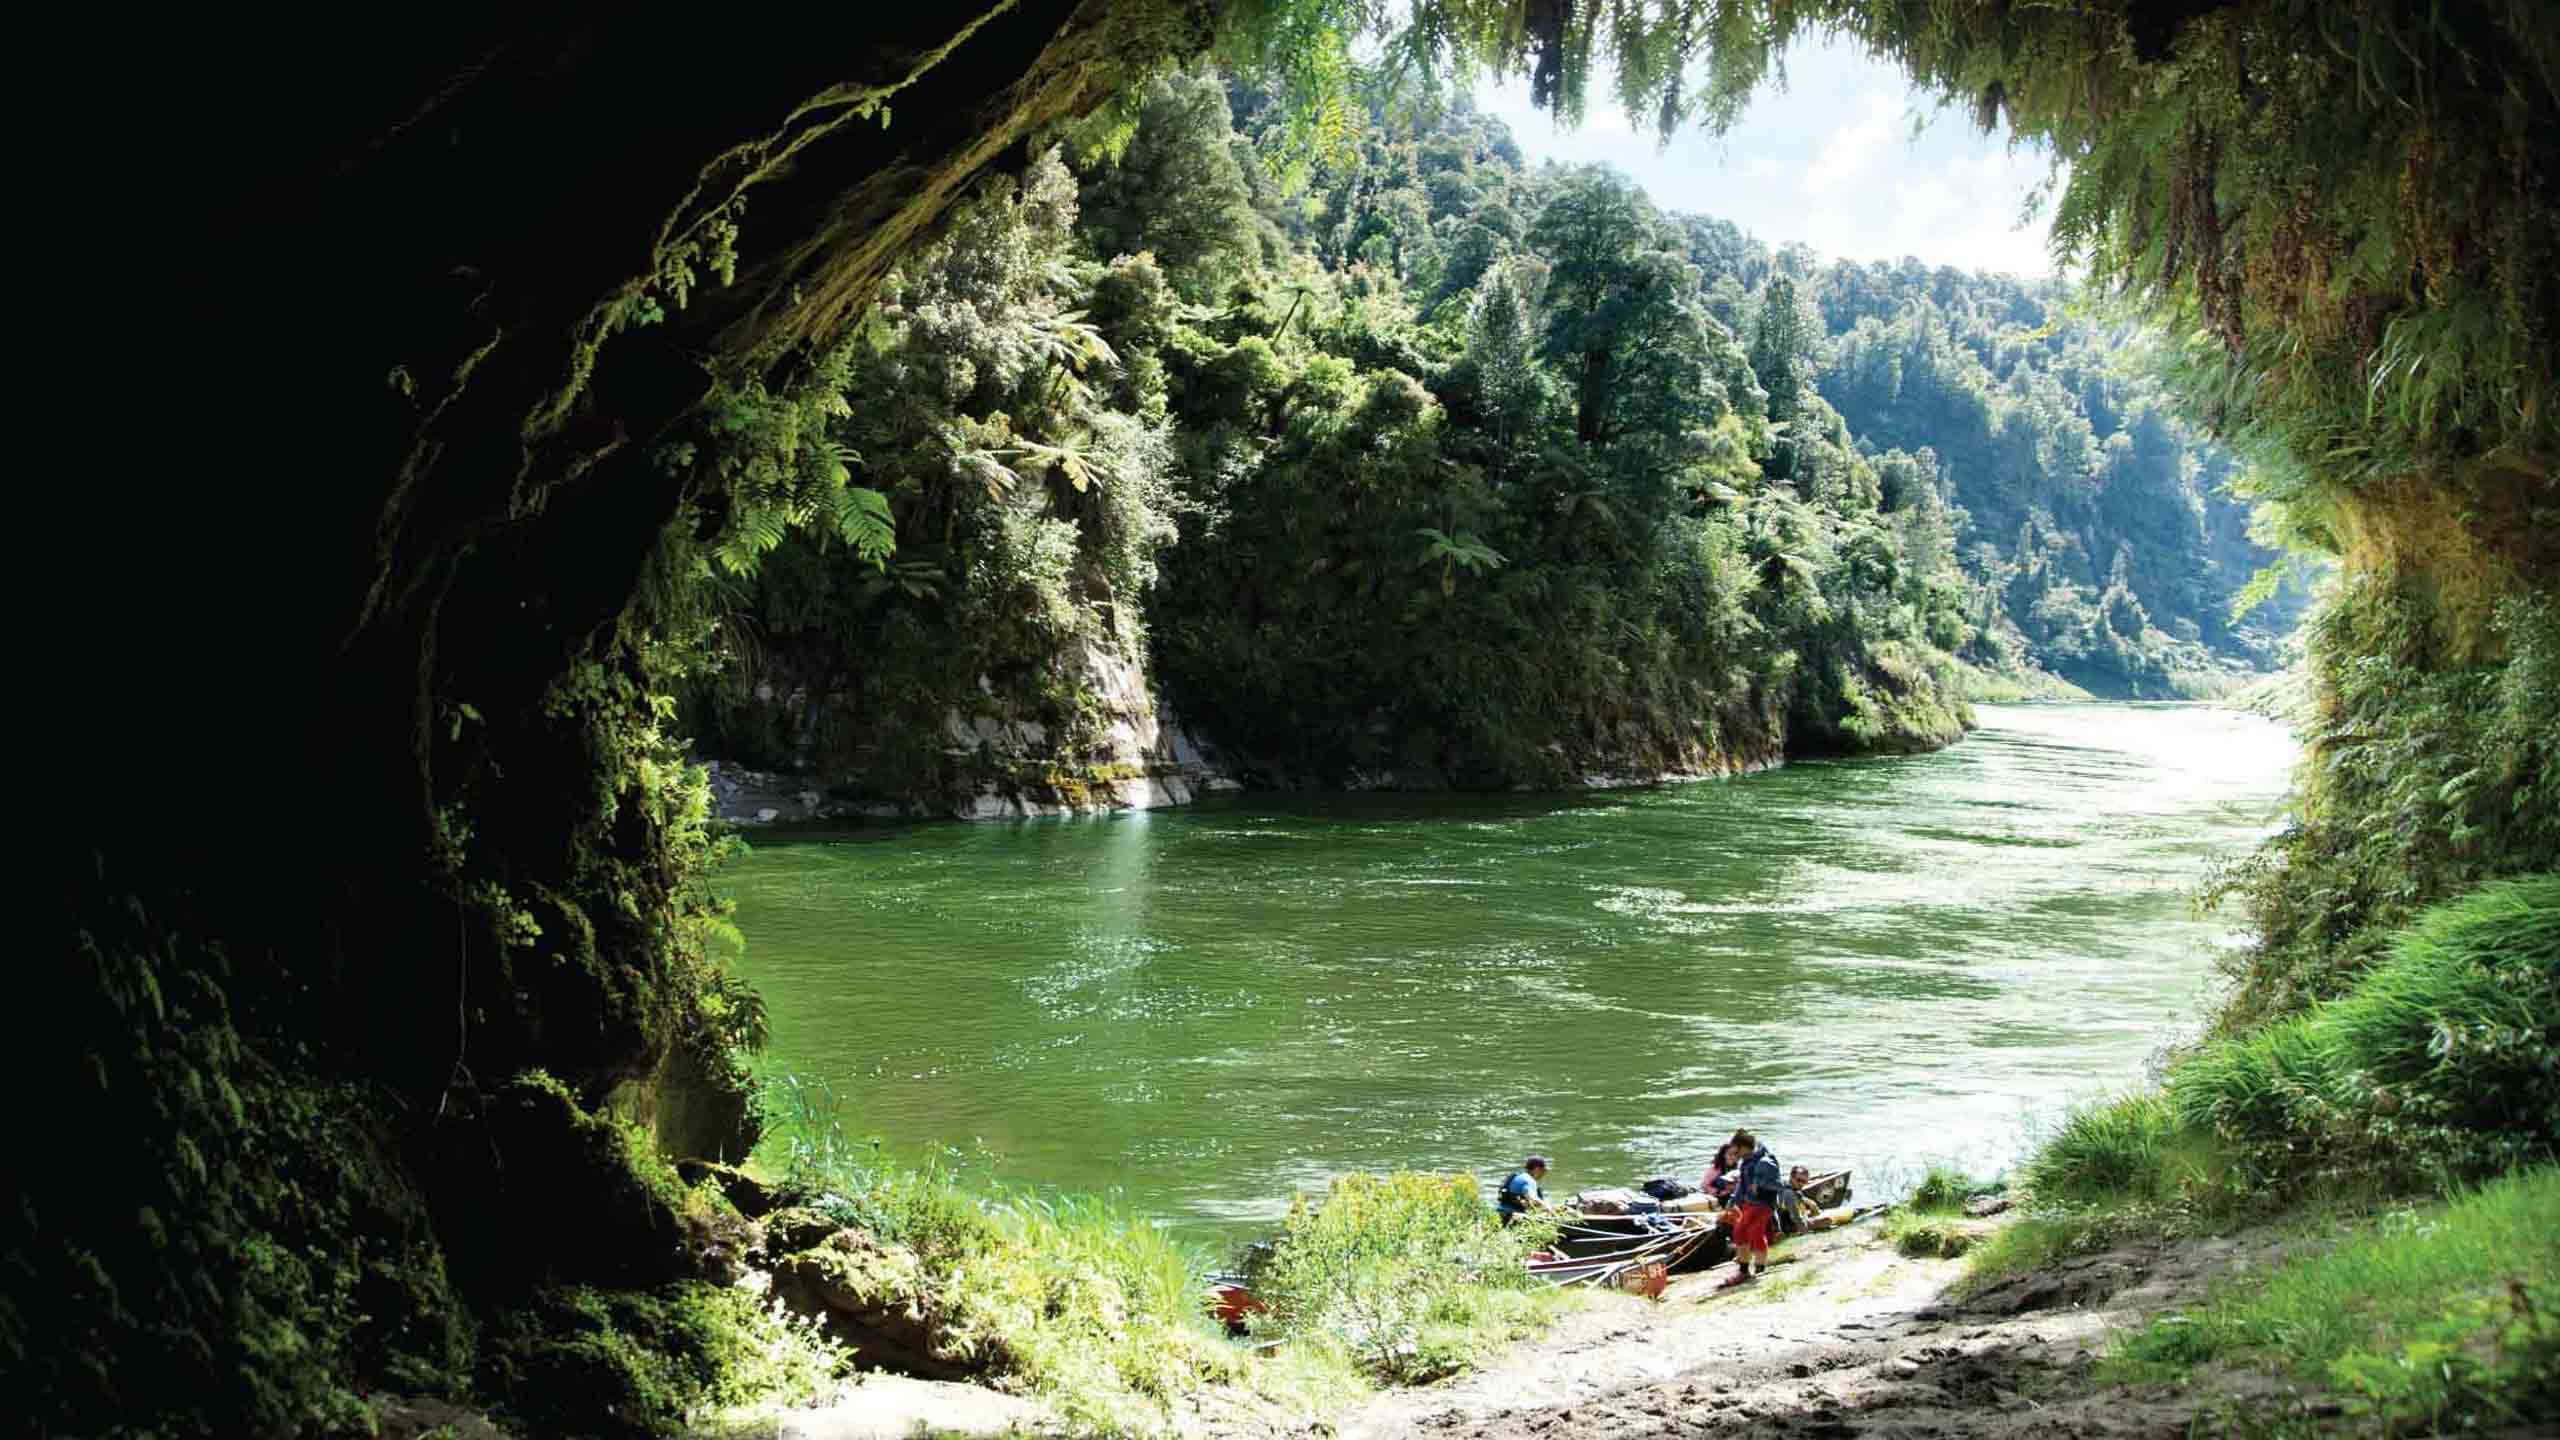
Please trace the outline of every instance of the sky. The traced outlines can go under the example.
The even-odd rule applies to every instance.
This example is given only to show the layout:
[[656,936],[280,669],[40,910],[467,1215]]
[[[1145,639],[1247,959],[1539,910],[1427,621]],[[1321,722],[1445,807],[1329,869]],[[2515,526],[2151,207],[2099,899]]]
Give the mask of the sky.
[[2046,153],[1978,132],[1967,117],[1912,89],[1899,67],[1867,57],[1855,45],[1818,39],[1797,45],[1786,56],[1787,85],[1765,85],[1736,125],[1720,139],[1691,126],[1663,147],[1608,102],[1605,77],[1594,76],[1584,125],[1569,131],[1530,106],[1525,78],[1478,88],[1477,105],[1507,123],[1530,162],[1607,163],[1635,178],[1660,208],[1727,218],[1774,247],[1801,240],[1829,258],[1894,261],[1908,255],[1930,264],[2039,276],[2051,273],[2043,214],[2021,229],[2020,208],[2047,175]]

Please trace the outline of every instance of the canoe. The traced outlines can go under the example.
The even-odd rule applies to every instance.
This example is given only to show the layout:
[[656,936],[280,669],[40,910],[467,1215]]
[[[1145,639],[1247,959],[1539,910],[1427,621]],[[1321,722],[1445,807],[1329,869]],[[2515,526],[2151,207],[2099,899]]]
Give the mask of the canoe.
[[[1675,1270],[1698,1270],[1718,1265],[1731,1257],[1729,1218],[1724,1210],[1691,1208],[1699,1196],[1668,1203],[1662,1211],[1623,1215],[1569,1213],[1563,1217],[1558,1244],[1567,1257],[1590,1257],[1621,1249],[1663,1232],[1659,1227],[1671,1223],[1685,1230],[1702,1229],[1706,1237],[1683,1255]],[[1843,1169],[1812,1176],[1800,1193],[1826,1213],[1845,1206],[1851,1194],[1851,1171]]]
[[1831,1210],[1847,1204],[1851,1197],[1850,1170],[1844,1169],[1810,1176],[1808,1182],[1800,1193],[1820,1209]]
[[[1729,1219],[1720,1209],[1690,1209],[1675,1201],[1665,1210],[1623,1215],[1567,1213],[1560,1217],[1559,1236],[1551,1248],[1534,1253],[1525,1263],[1532,1276],[1553,1285],[1614,1285],[1657,1296],[1669,1275],[1711,1268],[1732,1258]],[[1247,1333],[1250,1315],[1267,1307],[1253,1296],[1249,1274],[1223,1271],[1206,1277],[1211,1312],[1234,1334]],[[1813,1176],[1800,1193],[1826,1212],[1824,1219],[1836,1224],[1847,1218],[1851,1171],[1844,1169]],[[1254,1248],[1267,1254],[1267,1245]]]
[[1697,1251],[1724,1241],[1714,1225],[1702,1222],[1671,1230],[1650,1232],[1641,1236],[1596,1237],[1561,1234],[1556,1245],[1531,1255],[1526,1264],[1532,1276],[1556,1286],[1579,1284],[1611,1284],[1656,1297],[1672,1272],[1698,1268]]

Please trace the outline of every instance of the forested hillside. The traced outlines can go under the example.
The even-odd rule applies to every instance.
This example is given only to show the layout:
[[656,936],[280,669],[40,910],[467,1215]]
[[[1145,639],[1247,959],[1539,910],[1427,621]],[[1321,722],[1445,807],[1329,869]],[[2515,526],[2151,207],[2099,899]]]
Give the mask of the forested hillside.
[[[2102,695],[2152,696],[2211,693],[2244,669],[2272,667],[2308,599],[2308,588],[2250,535],[2248,502],[2230,494],[2238,461],[2178,418],[2161,386],[2154,344],[2131,325],[2101,327],[2068,316],[2060,283],[1926,268],[1911,260],[1813,269],[1801,256],[1778,255],[1775,268],[1807,272],[1795,288],[1819,313],[1828,344],[1820,385],[1864,443],[1928,450],[1961,515],[1964,570],[1981,589],[1977,656],[1998,669],[2033,664]],[[2260,574],[2283,582],[2235,620],[2235,603]]]
[[989,791],[1074,803],[1149,764],[1126,740],[1155,691],[1244,772],[1278,783],[1558,784],[1602,774],[1716,773],[1797,753],[1943,744],[1960,726],[1958,667],[2050,690],[2049,674],[2104,695],[2202,694],[2274,656],[2270,629],[2231,627],[2231,597],[2271,557],[2247,541],[2243,507],[2219,493],[2232,462],[2172,421],[2148,384],[2106,364],[2114,338],[2061,319],[2053,287],[1916,265],[1825,265],[1706,217],[1665,215],[1614,172],[1527,166],[1506,127],[1460,103],[1428,110],[1372,99],[1348,142],[1306,164],[1282,111],[1252,89],[1202,70],[1157,80],[1130,117],[982,199],[941,246],[902,270],[879,317],[834,362],[843,402],[825,432],[897,540],[894,560],[828,529],[767,537],[777,550],[729,593],[726,662],[698,698],[694,723],[712,752],[809,774],[871,804],[962,809]]
[[1423,117],[1373,105],[1352,152],[1285,184],[1275,109],[1206,71],[1156,81],[1128,126],[987,196],[945,243],[901,272],[876,323],[843,352],[840,439],[858,484],[884,495],[899,547],[885,565],[823,532],[789,536],[739,595],[728,667],[698,717],[712,751],[809,771],[866,799],[944,806],[982,787],[1027,787],[1067,801],[1141,760],[1108,740],[1135,717],[1102,701],[1098,679],[1148,665],[1171,706],[1246,774],[1277,783],[1564,784],[1599,774],[1721,773],[1794,753],[1906,749],[1946,743],[1963,724],[1953,653],[1975,639],[1949,515],[1922,458],[1864,454],[1815,387],[1818,346],[1717,319],[1678,225],[1615,173],[1526,169],[1501,125],[1463,111]]

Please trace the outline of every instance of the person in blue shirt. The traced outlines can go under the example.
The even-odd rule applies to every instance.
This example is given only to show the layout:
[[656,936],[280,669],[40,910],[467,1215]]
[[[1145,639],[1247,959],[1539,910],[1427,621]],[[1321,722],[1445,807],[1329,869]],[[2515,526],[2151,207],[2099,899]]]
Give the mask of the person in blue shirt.
[[1519,1217],[1533,1211],[1553,1208],[1545,1197],[1541,1183],[1549,1165],[1546,1157],[1534,1154],[1527,1157],[1521,1169],[1512,1172],[1503,1183],[1496,1203],[1504,1225],[1514,1223]]

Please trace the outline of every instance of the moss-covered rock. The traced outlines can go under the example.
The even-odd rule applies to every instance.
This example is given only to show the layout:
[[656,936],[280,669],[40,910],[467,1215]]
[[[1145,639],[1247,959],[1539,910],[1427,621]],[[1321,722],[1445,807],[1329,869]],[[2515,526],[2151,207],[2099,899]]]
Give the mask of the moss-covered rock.
[[483,1349],[481,1384],[510,1414],[541,1434],[569,1436],[648,1436],[674,1433],[692,1411],[736,1398],[733,1381],[753,1345],[752,1298],[744,1292],[706,1284],[682,1282],[650,1291],[606,1290],[583,1286],[546,1286],[492,1320]]
[[702,1159],[686,1158],[674,1162],[678,1175],[689,1186],[700,1187],[707,1184],[715,1187],[735,1210],[746,1219],[760,1220],[775,1212],[780,1202],[774,1188],[764,1180],[736,1166]]
[[776,1260],[820,1244],[844,1227],[841,1221],[814,1207],[799,1204],[774,1212],[765,1219],[766,1252]]
[[715,1034],[694,1035],[671,1051],[648,1089],[650,1104],[647,1120],[661,1149],[672,1155],[734,1163],[748,1158],[764,1127],[753,1078],[734,1051]]
[[[965,1379],[1002,1369],[1007,1358],[996,1345],[974,1344],[950,1330],[933,1301],[924,1262],[907,1247],[885,1243],[864,1231],[840,1228],[817,1243],[781,1256],[773,1267],[773,1292],[795,1311],[820,1321],[835,1338],[853,1347],[857,1365],[937,1379]],[[795,1237],[805,1233],[796,1210],[779,1217],[794,1222],[782,1232]]]
[[468,1269],[476,1288],[502,1294],[544,1281],[649,1287],[726,1271],[707,1256],[720,1248],[743,1249],[738,1222],[725,1233],[708,1207],[712,1200],[728,1209],[715,1188],[707,1199],[688,1190],[641,1126],[581,1106],[564,1084],[544,1072],[528,1070],[482,1096],[476,1147],[458,1146],[443,1168],[438,1188],[448,1208],[470,1203],[503,1222],[480,1224],[454,1236],[455,1261]]

